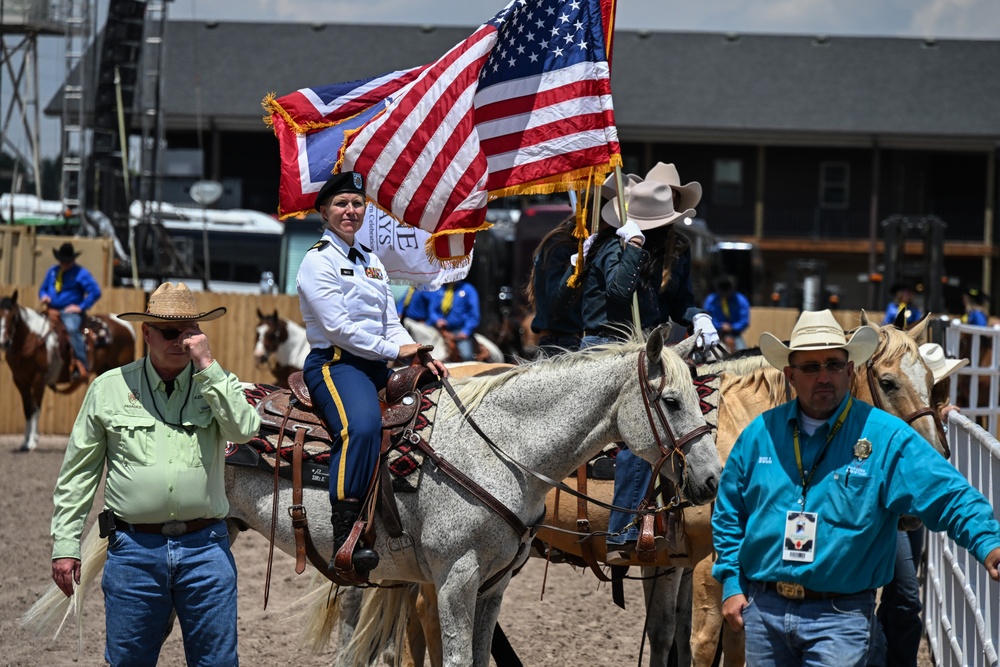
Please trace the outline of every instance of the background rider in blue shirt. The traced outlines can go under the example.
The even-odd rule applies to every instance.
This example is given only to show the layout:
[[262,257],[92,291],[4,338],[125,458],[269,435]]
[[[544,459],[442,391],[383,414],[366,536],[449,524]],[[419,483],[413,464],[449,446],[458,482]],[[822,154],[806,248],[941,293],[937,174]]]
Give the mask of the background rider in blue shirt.
[[[100,286],[89,271],[84,267],[76,263],[76,258],[82,253],[76,252],[72,243],[67,242],[52,251],[58,263],[49,269],[39,289],[39,297],[42,305],[58,311],[61,319],[69,335],[73,353],[84,373],[89,373],[89,365],[82,326],[86,313],[101,296]],[[71,373],[74,380],[81,372],[74,365]]]

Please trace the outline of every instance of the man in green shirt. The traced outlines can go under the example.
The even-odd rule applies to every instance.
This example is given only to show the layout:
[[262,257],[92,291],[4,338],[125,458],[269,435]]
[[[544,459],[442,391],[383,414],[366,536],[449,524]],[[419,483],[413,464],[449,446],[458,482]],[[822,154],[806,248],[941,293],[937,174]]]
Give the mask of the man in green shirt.
[[259,430],[259,416],[246,401],[239,380],[221,368],[212,356],[207,337],[198,324],[225,315],[225,307],[203,313],[186,285],[167,282],[152,293],[145,313],[122,313],[121,319],[141,323],[148,354],[135,362],[103,374],[91,384],[73,428],[54,493],[52,579],[68,597],[80,580],[80,538],[106,463],[105,510],[99,517],[103,536],[108,536],[108,558],[103,575],[106,616],[106,661],[113,666],[156,664],[171,611],[175,611],[180,622],[188,665],[237,665],[237,579],[225,521],[229,507],[224,484],[225,442],[245,443]]

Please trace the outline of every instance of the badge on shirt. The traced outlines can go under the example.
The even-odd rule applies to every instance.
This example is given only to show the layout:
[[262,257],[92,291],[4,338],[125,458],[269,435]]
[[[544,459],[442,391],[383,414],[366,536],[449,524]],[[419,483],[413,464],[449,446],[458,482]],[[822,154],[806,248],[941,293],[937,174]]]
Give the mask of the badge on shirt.
[[804,563],[810,563],[814,561],[815,551],[816,532],[818,517],[816,513],[795,510],[787,512],[783,554],[784,561]]
[[374,267],[365,267],[365,273],[367,277],[373,279],[381,281],[384,280],[384,275],[381,269]]
[[340,272],[342,276],[352,276],[355,274],[354,273],[353,269],[345,268],[341,268]]
[[872,454],[872,444],[867,439],[863,438],[858,440],[854,447],[853,451],[855,458],[861,461],[865,460]]

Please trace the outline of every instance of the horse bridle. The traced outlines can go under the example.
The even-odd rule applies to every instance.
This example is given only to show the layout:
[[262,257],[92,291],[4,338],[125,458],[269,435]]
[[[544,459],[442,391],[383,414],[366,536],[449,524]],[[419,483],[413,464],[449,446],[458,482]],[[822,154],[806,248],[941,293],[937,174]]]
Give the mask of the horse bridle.
[[[687,458],[684,454],[684,445],[712,431],[712,427],[706,423],[693,429],[679,438],[675,437],[659,400],[654,400],[659,397],[667,383],[666,368],[660,376],[660,383],[654,392],[650,386],[649,375],[646,371],[646,350],[639,352],[639,383],[642,387],[642,401],[653,437],[660,450],[660,459],[653,468],[653,481],[658,478],[664,463],[669,459],[673,465],[675,459],[679,461],[680,476],[681,482],[677,486],[678,493],[683,492],[686,480]],[[660,431],[655,427],[658,420],[670,443],[669,450],[660,438]],[[656,418],[652,417],[655,408]]]
[[[909,425],[921,418],[929,416],[933,419],[940,440],[944,447],[944,458],[950,458],[951,452],[945,436],[942,422],[934,409],[929,406],[925,406],[918,409],[902,419]],[[878,386],[875,369],[875,363],[881,357],[881,353],[873,355],[866,363],[865,374],[867,383],[872,399],[872,403],[876,408],[887,411]]]

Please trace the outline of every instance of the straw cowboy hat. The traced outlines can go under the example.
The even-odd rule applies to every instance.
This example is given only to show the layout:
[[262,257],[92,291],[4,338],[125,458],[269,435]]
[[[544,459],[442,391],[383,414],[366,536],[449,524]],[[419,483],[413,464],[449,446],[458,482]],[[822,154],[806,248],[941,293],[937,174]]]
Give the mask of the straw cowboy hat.
[[[615,174],[613,171],[605,180],[601,188],[601,196],[607,200],[614,199],[617,195],[617,186]],[[629,173],[630,174],[623,174],[623,187],[627,196],[628,193],[633,186],[645,180],[638,175]]]
[[950,359],[946,358],[944,351],[939,344],[931,343],[927,343],[919,346],[919,352],[925,363],[931,371],[933,376],[933,383],[936,384],[970,363],[969,359]]
[[868,360],[874,352],[879,342],[878,332],[868,326],[862,326],[848,339],[829,309],[816,312],[806,311],[801,314],[792,331],[791,338],[787,346],[770,333],[761,334],[759,345],[764,358],[774,367],[781,370],[790,365],[789,358],[791,353],[798,351],[833,349],[845,349],[848,353],[848,360],[858,365]]
[[[692,208],[676,212],[674,204],[673,189],[667,184],[647,180],[636,184],[627,190],[627,219],[636,223],[641,230],[645,231],[657,228],[675,222],[676,220],[694,216],[695,212]],[[606,203],[602,210],[602,219],[613,227],[620,227],[619,204],[617,197]]]
[[695,208],[701,200],[702,194],[702,186],[697,182],[693,181],[685,185],[681,185],[679,174],[673,163],[667,164],[659,162],[647,173],[645,180],[669,184],[674,189],[675,205],[678,209],[687,208]]
[[53,249],[53,254],[56,260],[60,262],[72,262],[83,252],[77,252],[72,244],[73,243],[65,242],[57,249]]
[[118,317],[123,320],[133,322],[198,321],[209,321],[217,319],[226,313],[226,307],[219,307],[207,312],[198,310],[195,296],[184,283],[174,284],[167,282],[159,286],[150,297],[145,312],[131,312],[119,314]]

